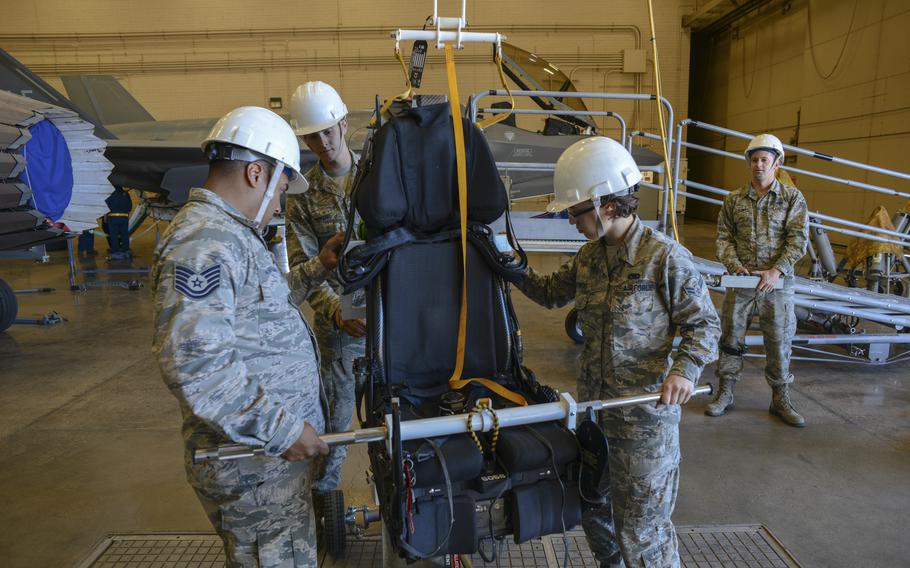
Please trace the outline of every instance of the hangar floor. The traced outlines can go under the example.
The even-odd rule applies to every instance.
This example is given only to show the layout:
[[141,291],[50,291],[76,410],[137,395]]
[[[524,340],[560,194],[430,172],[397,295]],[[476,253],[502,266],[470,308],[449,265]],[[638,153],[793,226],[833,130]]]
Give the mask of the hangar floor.
[[[53,327],[16,325],[0,337],[0,559],[8,567],[74,566],[100,541],[111,533],[210,532],[209,524],[183,476],[178,406],[161,381],[151,353],[150,297],[147,289],[101,288],[71,295],[67,288],[65,254],[55,252],[46,266],[19,261],[1,263],[2,276],[16,289],[55,286],[57,294],[20,296],[20,317],[32,317],[56,310],[69,320]],[[706,400],[693,401],[685,409],[682,430],[683,457],[680,494],[674,519],[680,525],[765,525],[805,567],[905,566],[910,553],[906,524],[910,490],[910,375],[905,368],[795,362],[795,402],[809,422],[804,430],[791,429],[766,413],[770,393],[762,377],[761,360],[750,359],[737,393],[737,408],[726,417],[709,419],[702,413]],[[574,392],[574,361],[579,349],[563,333],[564,310],[545,311],[516,293],[515,302],[524,330],[527,363],[545,383]],[[345,465],[344,488],[349,503],[366,503],[370,494],[364,478],[365,452],[356,448]],[[710,257],[714,238],[709,224],[687,224],[684,232],[693,251]],[[150,262],[152,241],[149,233],[135,244],[137,266]],[[549,271],[559,262],[556,257],[536,257],[533,264]],[[712,368],[707,369],[704,380],[714,381]]]

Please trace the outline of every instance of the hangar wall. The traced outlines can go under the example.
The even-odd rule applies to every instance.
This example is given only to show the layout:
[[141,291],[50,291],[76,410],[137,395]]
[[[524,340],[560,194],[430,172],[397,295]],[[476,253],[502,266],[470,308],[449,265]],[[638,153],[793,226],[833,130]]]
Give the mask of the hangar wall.
[[[795,0],[791,2],[775,2],[713,37],[693,37],[690,117],[748,132],[773,132],[785,142],[846,158],[910,173],[905,151],[910,145],[910,19],[910,3],[900,0]],[[892,214],[907,203],[905,199],[858,190],[797,174],[794,179],[807,198],[811,210],[865,222],[877,205],[886,205]],[[727,189],[744,184],[749,176],[744,163],[693,152],[688,154],[692,177]],[[909,192],[910,184],[890,177],[826,163],[800,155],[792,165]],[[691,130],[690,139],[739,153],[746,142]],[[689,200],[689,214],[715,220],[717,207],[698,205]]]
[[[432,10],[432,1],[340,0],[333,2],[293,2],[288,0],[254,3],[233,0],[184,2],[34,0],[27,9],[7,12],[0,44],[55,86],[62,86],[59,77],[65,74],[112,74],[158,119],[198,118],[218,115],[243,104],[266,105],[271,97],[281,97],[285,107],[295,86],[307,80],[322,79],[336,86],[351,108],[371,108],[376,92],[386,97],[402,91],[404,83],[388,32],[399,27],[419,28]],[[547,0],[469,0],[468,17],[473,29],[504,32],[512,43],[544,57],[570,75],[582,90],[633,92],[653,92],[651,57],[645,75],[622,73],[622,51],[628,49],[650,50],[646,0],[581,0],[564,3]],[[696,0],[655,0],[664,91],[680,116],[687,114],[689,36],[681,31],[682,15],[693,8]],[[458,55],[461,96],[500,85],[488,47],[469,46]],[[606,108],[621,111],[633,127],[653,128],[658,124],[653,104],[645,104],[636,118],[631,103],[617,103]],[[444,64],[439,52],[430,59],[421,93],[445,92]],[[460,11],[460,2],[441,1],[441,13]],[[602,103],[588,105],[599,109]]]

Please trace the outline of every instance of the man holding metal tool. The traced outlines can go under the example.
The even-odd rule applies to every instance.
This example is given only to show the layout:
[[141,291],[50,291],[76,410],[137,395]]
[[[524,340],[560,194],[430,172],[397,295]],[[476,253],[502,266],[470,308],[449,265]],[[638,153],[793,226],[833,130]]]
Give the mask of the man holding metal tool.
[[[224,541],[228,567],[316,566],[315,536],[309,487],[310,458],[328,453],[328,447],[318,436],[325,430],[316,352],[311,330],[290,297],[290,288],[260,234],[275,212],[283,192],[305,191],[306,183],[299,171],[299,145],[292,129],[280,116],[260,107],[241,107],[220,118],[202,145],[211,166],[205,188],[192,188],[188,201],[166,230],[156,250],[152,274],[155,309],[154,348],[165,382],[179,400],[184,420],[188,478],[216,530]],[[264,447],[264,455],[250,460],[192,462],[193,449],[221,445],[229,442]],[[300,269],[291,273],[292,287],[317,284],[336,263],[342,239],[334,238],[319,255],[321,265],[303,279]]]
[[[577,384],[579,400],[614,398],[645,391],[662,393],[660,403],[602,410],[598,419],[610,443],[609,489],[604,491],[604,500],[583,513],[582,523],[595,556],[602,567],[641,566],[679,567],[677,538],[671,519],[678,487],[680,405],[688,401],[704,366],[714,360],[721,326],[704,281],[685,248],[645,226],[635,214],[639,200],[634,194],[642,177],[632,156],[615,140],[594,136],[571,145],[558,160],[554,177],[556,200],[550,205],[550,211],[568,210],[569,221],[591,241],[580,249],[577,255],[553,274],[542,276],[529,269],[525,278],[515,283],[529,298],[546,307],[559,307],[574,299],[585,341]],[[679,348],[670,360],[677,329],[681,337]]]
[[[356,172],[356,157],[346,144],[347,108],[334,88],[320,81],[312,81],[299,86],[291,98],[291,122],[296,134],[320,160],[304,175],[311,189],[305,194],[289,196],[287,202],[288,252],[291,269],[299,267],[306,273],[314,262],[318,249],[338,232],[346,230],[352,187]],[[329,401],[328,432],[343,432],[349,430],[355,406],[356,385],[353,369],[354,359],[364,356],[366,323],[364,319],[346,319],[342,318],[340,298],[342,287],[335,276],[330,276],[327,280],[313,287],[308,297],[304,296],[316,314],[314,325],[321,355],[321,371]],[[324,474],[314,485],[318,521],[322,495],[337,488],[341,478],[341,466],[346,454],[346,446],[335,446],[326,461]]]
[[759,283],[754,290],[730,289],[726,292],[722,311],[723,327],[717,373],[720,383],[716,400],[707,406],[705,412],[709,416],[720,416],[733,406],[733,388],[742,371],[746,332],[754,315],[758,313],[766,356],[765,377],[773,392],[769,412],[790,426],[803,427],[806,421],[794,408],[789,395],[789,386],[794,379],[790,371],[791,342],[797,328],[794,310],[794,266],[806,252],[808,237],[808,217],[806,200],[797,188],[782,184],[775,175],[784,158],[783,146],[778,138],[769,134],[761,134],[752,139],[744,153],[752,173],[751,182],[726,196],[718,218],[717,255],[730,274],[750,274],[759,276]]

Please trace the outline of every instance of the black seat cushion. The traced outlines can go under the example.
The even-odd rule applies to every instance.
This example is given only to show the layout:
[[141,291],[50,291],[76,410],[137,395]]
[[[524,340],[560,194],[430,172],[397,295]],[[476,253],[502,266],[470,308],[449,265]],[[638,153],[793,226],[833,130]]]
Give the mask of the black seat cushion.
[[[460,241],[406,245],[393,251],[383,274],[383,317],[386,378],[392,385],[407,385],[416,389],[432,389],[446,384],[454,368],[457,342],[462,283]],[[468,304],[463,378],[491,378],[508,370],[508,335],[499,282],[470,241],[467,248],[468,276],[467,298]]]

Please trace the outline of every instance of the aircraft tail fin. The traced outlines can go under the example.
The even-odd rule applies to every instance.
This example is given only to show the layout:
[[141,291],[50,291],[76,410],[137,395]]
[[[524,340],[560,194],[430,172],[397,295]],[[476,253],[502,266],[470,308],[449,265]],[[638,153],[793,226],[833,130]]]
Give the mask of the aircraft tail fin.
[[111,75],[72,75],[61,77],[68,95],[72,101],[84,109],[93,116],[97,124],[114,124],[151,121],[156,119]]
[[100,137],[110,139],[115,137],[96,120],[94,116],[79,105],[70,100],[3,49],[0,49],[0,89],[33,99],[70,109],[79,114],[81,118],[95,124],[95,134]]

